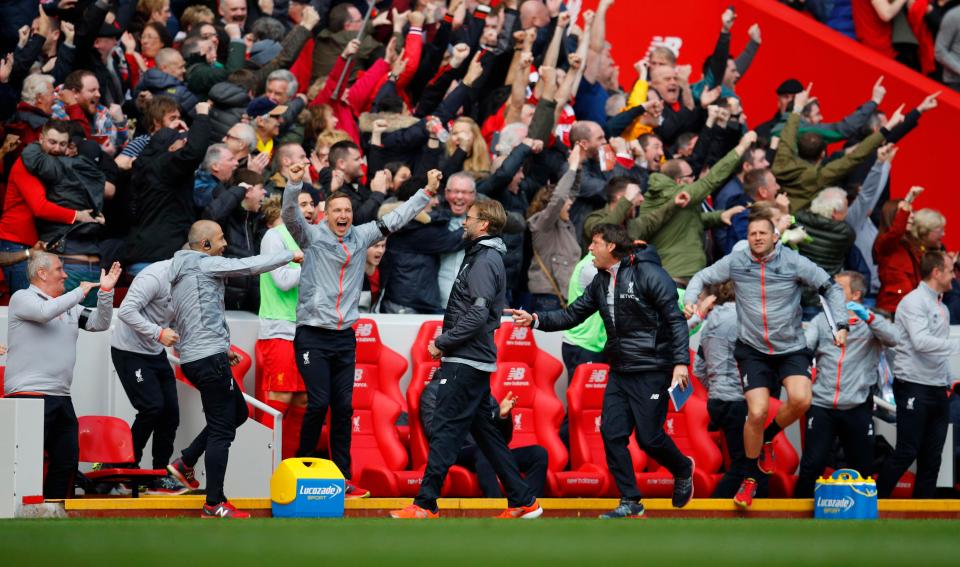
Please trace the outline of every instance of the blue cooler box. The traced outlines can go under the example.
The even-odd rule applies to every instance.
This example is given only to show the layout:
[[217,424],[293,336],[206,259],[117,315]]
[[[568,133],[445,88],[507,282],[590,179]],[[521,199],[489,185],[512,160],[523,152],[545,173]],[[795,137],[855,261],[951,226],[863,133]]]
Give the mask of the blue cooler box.
[[274,517],[309,518],[343,517],[344,513],[345,482],[342,474],[333,462],[323,459],[309,458],[284,459],[271,478],[272,513]]
[[814,517],[820,519],[853,519],[862,520],[878,518],[878,511],[877,492],[875,482],[872,478],[862,478],[858,472],[852,469],[841,469],[834,472],[830,478],[820,479],[816,482],[814,498]]

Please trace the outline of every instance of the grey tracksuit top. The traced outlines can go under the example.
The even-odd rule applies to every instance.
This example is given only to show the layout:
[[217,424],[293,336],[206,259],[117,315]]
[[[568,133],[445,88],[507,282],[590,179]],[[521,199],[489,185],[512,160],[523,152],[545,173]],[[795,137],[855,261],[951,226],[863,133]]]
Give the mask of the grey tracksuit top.
[[878,366],[881,353],[884,347],[894,347],[900,339],[900,333],[894,324],[880,315],[872,314],[868,323],[855,318],[850,318],[850,327],[844,348],[836,346],[825,315],[820,313],[805,328],[807,346],[815,352],[817,373],[812,390],[812,404],[822,408],[846,410],[862,405],[869,398],[871,387],[879,381]]
[[90,331],[104,331],[110,328],[112,315],[113,291],[107,292],[99,291],[97,307],[92,310],[79,305],[85,296],[79,287],[56,298],[50,297],[32,284],[29,288],[17,291],[10,300],[8,312],[8,344],[9,350],[4,381],[4,391],[6,395],[21,393],[36,393],[53,396],[70,396],[76,356],[76,346],[80,328]]
[[930,386],[950,387],[951,379],[948,360],[950,355],[960,352],[960,341],[950,338],[949,314],[941,301],[940,295],[925,283],[921,282],[918,287],[905,296],[898,305],[895,316],[896,325],[902,338],[895,349],[893,368],[895,379]]
[[685,292],[685,303],[694,304],[705,285],[732,281],[735,289],[739,340],[762,353],[773,355],[792,353],[807,348],[802,329],[801,293],[804,285],[812,287],[826,297],[838,326],[845,329],[848,325],[843,291],[824,270],[805,257],[778,242],[772,252],[762,259],[755,258],[748,246],[736,249],[712,265],[700,271],[691,280]]
[[227,258],[212,256],[193,250],[180,250],[175,254],[169,269],[175,326],[180,338],[178,349],[182,363],[192,362],[209,356],[230,351],[230,336],[225,317],[224,298],[224,279],[229,277],[258,275],[289,263],[294,255],[289,250],[269,255],[261,255],[245,258]]
[[740,401],[744,399],[741,381],[733,353],[736,341],[737,327],[737,315],[735,303],[729,302],[717,306],[710,312],[701,329],[700,344],[694,363],[694,373],[709,391],[709,398],[724,401]]
[[422,190],[398,207],[378,220],[350,227],[343,237],[336,236],[325,222],[315,225],[307,224],[296,202],[302,183],[290,183],[284,190],[281,217],[286,227],[305,255],[301,270],[297,315],[297,327],[304,325],[332,330],[349,329],[359,317],[358,304],[362,289],[367,248],[380,239],[405,225],[428,205],[430,197]]
[[171,326],[173,318],[170,285],[169,270],[172,260],[164,260],[151,264],[135,277],[118,310],[118,319],[111,338],[111,346],[116,349],[139,354],[157,355],[165,349],[158,339],[162,330]]

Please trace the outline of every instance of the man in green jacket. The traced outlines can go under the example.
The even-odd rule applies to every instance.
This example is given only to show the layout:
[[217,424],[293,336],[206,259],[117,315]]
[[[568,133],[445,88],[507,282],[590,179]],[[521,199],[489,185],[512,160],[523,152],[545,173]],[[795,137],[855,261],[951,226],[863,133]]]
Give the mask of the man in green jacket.
[[824,165],[823,160],[826,155],[826,142],[820,134],[811,131],[798,136],[800,114],[809,99],[809,87],[795,96],[793,109],[782,131],[775,158],[771,169],[781,187],[789,195],[792,213],[807,208],[815,195],[821,190],[827,187],[841,185],[848,174],[883,144],[887,143],[891,128],[903,121],[903,116],[899,109],[889,118],[883,128],[862,140],[851,152]]
[[[335,6],[330,13],[327,27],[320,31],[315,40],[313,51],[311,81],[315,81],[319,78],[329,74],[342,51],[351,40],[355,39],[363,24],[363,16],[358,9],[348,2]],[[353,60],[359,63],[359,68],[366,68],[382,54],[382,44],[372,37],[373,23],[369,21],[364,31],[360,47]],[[355,79],[358,68],[355,64],[346,80],[348,84]]]
[[[738,145],[712,167],[708,174],[694,182],[694,172],[686,161],[677,159],[666,162],[661,168],[661,172],[651,174],[645,199],[640,209],[640,216],[650,215],[665,207],[673,206],[678,194],[686,192],[689,196],[689,205],[679,209],[656,232],[646,239],[655,246],[661,257],[663,267],[678,283],[683,283],[707,265],[704,241],[704,229],[718,226],[722,223],[729,225],[731,217],[744,208],[736,207],[723,211],[702,213],[700,205],[707,197],[722,186],[738,167],[740,158],[756,140],[756,133],[751,131],[742,137]],[[631,238],[640,239],[639,234],[628,225]]]
[[686,206],[689,202],[689,194],[685,192],[678,193],[673,200],[665,206],[651,211],[647,214],[636,216],[636,210],[644,201],[640,186],[634,178],[619,176],[610,179],[604,189],[608,204],[604,208],[593,211],[586,218],[584,224],[584,234],[582,239],[585,254],[593,228],[601,224],[613,224],[627,226],[631,237],[638,240],[647,240],[669,220],[677,210]]

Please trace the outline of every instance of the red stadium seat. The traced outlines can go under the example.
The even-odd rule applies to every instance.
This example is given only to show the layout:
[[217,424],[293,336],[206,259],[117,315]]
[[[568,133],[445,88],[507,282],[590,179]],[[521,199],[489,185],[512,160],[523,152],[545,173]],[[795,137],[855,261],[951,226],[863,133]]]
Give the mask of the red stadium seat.
[[[591,364],[579,365],[567,393],[571,454],[570,458],[571,470],[600,470],[606,478],[604,495],[614,497],[620,495],[607,467],[606,458],[600,429],[603,397],[608,380],[609,366],[605,364]],[[638,448],[635,437],[631,436],[628,446],[633,462],[634,470],[638,473],[644,470],[647,464],[647,455]]]
[[405,470],[408,463],[407,453],[401,442],[395,424],[402,408],[379,390],[378,384],[379,376],[376,367],[365,364],[357,364],[353,388],[353,406],[351,447],[352,477],[359,485],[367,487],[373,496],[401,496],[395,472]]
[[431,364],[435,362],[430,355],[427,349],[427,345],[437,337],[442,330],[442,320],[432,320],[422,323],[411,347],[411,353],[412,369],[415,373],[421,364]]
[[[689,399],[680,412],[675,412],[671,402],[664,425],[665,430],[683,454],[693,457],[696,462],[694,477],[695,494],[701,497],[709,497],[722,476],[718,474],[723,460],[722,455],[707,429],[709,422],[705,401],[695,396]],[[673,487],[673,476],[669,471],[663,468],[654,460],[650,458],[646,471],[637,476],[642,495],[657,497],[668,497],[672,495]]]
[[79,428],[79,461],[85,463],[111,463],[111,467],[85,473],[88,478],[94,482],[111,484],[130,483],[132,487],[132,494],[135,498],[139,496],[139,485],[143,482],[154,480],[168,475],[166,469],[140,469],[134,459],[133,441],[130,426],[122,419],[110,416],[82,416],[78,418]]
[[499,401],[510,392],[518,398],[512,411],[513,431],[510,449],[538,444],[548,451],[548,465],[547,482],[550,494],[567,497],[583,496],[594,497],[601,496],[606,489],[607,477],[604,471],[589,463],[571,471],[565,471],[569,455],[558,434],[564,411],[561,403],[552,395],[546,395],[532,382],[532,370],[524,363],[501,363],[491,377],[491,394]]
[[[397,473],[401,490],[412,489],[412,494],[403,493],[404,497],[416,495],[428,458],[429,444],[423,429],[420,416],[420,398],[424,388],[433,378],[439,366],[439,362],[431,360],[415,366],[414,374],[407,389],[407,400],[409,411],[410,437],[410,450],[413,470]],[[450,468],[441,493],[446,497],[467,497],[480,495],[479,485],[474,474],[467,469],[455,464]]]
[[[374,367],[378,375],[376,382],[378,390],[400,406],[402,412],[408,412],[407,403],[399,387],[400,380],[406,372],[408,364],[404,357],[383,344],[376,321],[368,318],[362,318],[357,321],[354,326],[356,341],[356,363]],[[409,425],[396,425],[401,441],[406,446],[409,442]]]
[[[797,479],[796,472],[799,465],[799,454],[787,438],[785,433],[781,432],[774,438],[773,446],[776,457],[775,472],[769,476],[769,493],[771,498],[788,498],[792,496],[794,487]],[[781,404],[780,400],[771,398],[769,403],[767,425],[773,420],[777,413]]]
[[503,322],[495,334],[495,341],[498,353],[498,362],[507,363],[523,363],[532,369],[536,386],[542,391],[556,397],[555,384],[564,369],[563,364],[553,356],[538,348],[533,329],[522,327],[515,327],[513,322]]

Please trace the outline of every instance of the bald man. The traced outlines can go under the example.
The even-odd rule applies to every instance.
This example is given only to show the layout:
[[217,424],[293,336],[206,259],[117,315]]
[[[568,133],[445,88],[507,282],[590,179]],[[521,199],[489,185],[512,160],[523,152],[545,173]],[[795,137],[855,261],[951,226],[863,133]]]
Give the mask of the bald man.
[[182,369],[186,377],[200,392],[207,424],[193,442],[167,470],[186,487],[193,477],[193,468],[201,454],[205,454],[207,482],[206,501],[201,513],[202,518],[249,518],[250,514],[235,509],[222,491],[230,447],[237,429],[248,418],[247,407],[240,389],[235,386],[230,367],[240,362],[239,355],[230,351],[230,337],[224,313],[224,278],[259,275],[285,265],[292,261],[299,263],[303,258],[303,252],[284,250],[273,254],[234,259],[221,257],[227,243],[220,225],[212,221],[198,221],[191,226],[188,237],[189,249],[178,251],[174,256],[169,271],[175,326],[180,336],[178,345]]

